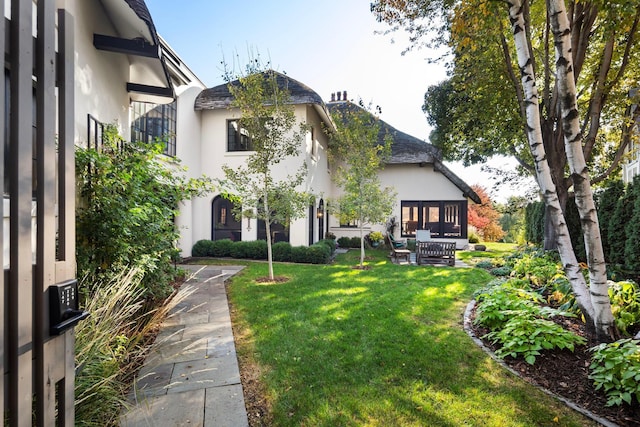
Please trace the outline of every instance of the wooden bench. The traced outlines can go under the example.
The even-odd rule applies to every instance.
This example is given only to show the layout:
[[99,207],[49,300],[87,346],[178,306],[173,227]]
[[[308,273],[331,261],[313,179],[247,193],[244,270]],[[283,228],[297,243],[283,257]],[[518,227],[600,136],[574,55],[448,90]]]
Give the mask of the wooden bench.
[[416,262],[419,266],[423,263],[428,264],[444,264],[454,266],[455,264],[455,256],[456,244],[455,242],[425,241],[416,241]]
[[399,242],[394,240],[388,235],[386,237],[388,243],[391,250],[389,256],[396,260],[396,262],[403,258],[408,262],[410,262],[410,257],[411,251],[406,248],[406,243],[404,246],[400,246],[402,243],[399,244]]

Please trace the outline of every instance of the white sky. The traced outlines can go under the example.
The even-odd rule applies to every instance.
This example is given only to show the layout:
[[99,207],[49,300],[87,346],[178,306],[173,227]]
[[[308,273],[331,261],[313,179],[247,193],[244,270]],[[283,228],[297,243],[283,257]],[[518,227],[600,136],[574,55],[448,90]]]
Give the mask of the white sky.
[[[389,124],[406,133],[429,142],[430,128],[422,111],[423,97],[428,87],[446,79],[445,66],[429,64],[427,58],[435,54],[426,50],[416,50],[400,55],[408,45],[407,37],[400,32],[389,35],[378,34],[388,28],[385,24],[377,23],[369,8],[370,0],[326,0],[320,1],[298,0],[239,0],[231,1],[209,0],[145,0],[158,32],[202,81],[209,87],[224,83],[222,76],[222,61],[232,64],[236,55],[240,55],[240,67],[245,64],[250,50],[271,61],[272,67],[307,85],[319,94],[325,101],[329,101],[331,93],[346,90],[349,98],[380,106],[382,110],[381,118]],[[455,163],[446,163],[450,168],[470,185],[477,184],[490,188],[491,183],[486,175],[480,172],[480,167],[465,168]],[[502,202],[512,191],[503,188],[494,198]],[[493,163],[505,163],[505,159]]]

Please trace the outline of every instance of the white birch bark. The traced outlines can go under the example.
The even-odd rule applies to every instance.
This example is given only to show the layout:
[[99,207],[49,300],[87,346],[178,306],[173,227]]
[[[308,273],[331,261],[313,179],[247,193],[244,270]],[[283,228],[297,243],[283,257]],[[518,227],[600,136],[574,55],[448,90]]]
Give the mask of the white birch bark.
[[522,85],[524,92],[527,126],[527,137],[532,155],[535,163],[537,181],[548,209],[552,223],[557,231],[557,244],[564,270],[571,284],[577,303],[588,322],[594,322],[594,308],[589,294],[589,290],[575,255],[557,193],[546,158],[541,129],[538,95],[528,41],[525,30],[522,0],[508,0],[509,10],[509,15],[517,53],[517,59],[521,74]]
[[556,69],[566,155],[573,183],[576,203],[579,212],[589,268],[589,289],[593,310],[593,319],[596,331],[600,338],[614,338],[617,334],[609,300],[605,263],[596,208],[590,183],[590,179],[582,147],[582,136],[580,130],[571,48],[571,31],[564,0],[549,0],[549,14],[556,50]]

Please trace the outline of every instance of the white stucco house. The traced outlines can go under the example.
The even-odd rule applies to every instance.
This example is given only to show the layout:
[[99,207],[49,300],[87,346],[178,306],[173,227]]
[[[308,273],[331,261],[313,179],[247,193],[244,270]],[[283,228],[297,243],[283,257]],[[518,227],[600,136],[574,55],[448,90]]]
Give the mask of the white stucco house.
[[[398,237],[415,238],[416,230],[430,229],[433,237],[456,241],[458,248],[467,246],[467,205],[469,201],[480,202],[473,190],[442,163],[439,151],[431,145],[398,130],[383,122],[383,131],[393,136],[392,157],[380,173],[381,185],[395,187],[398,197],[393,213],[400,228],[396,230]],[[279,165],[280,178],[307,162],[308,174],[303,190],[315,195],[315,201],[310,205],[306,216],[292,221],[288,228],[277,225],[273,236],[276,241],[287,241],[294,245],[309,245],[323,238],[328,231],[336,236],[355,236],[358,232],[354,224],[341,224],[338,218],[331,214],[330,201],[340,193],[330,178],[332,170],[327,151],[330,141],[324,129],[335,129],[330,112],[348,102],[346,91],[332,96],[332,101],[324,102],[320,95],[304,84],[280,73],[277,81],[289,89],[297,121],[310,125],[310,129],[297,157],[289,159]],[[185,156],[181,158],[192,176],[206,175],[212,178],[224,178],[221,165],[236,166],[243,164],[251,151],[251,140],[238,127],[239,110],[231,108],[232,98],[226,84],[202,90],[196,95],[195,89],[177,98],[181,106],[193,101],[194,118],[189,119],[192,124],[199,123],[199,139],[195,136],[185,141]],[[231,214],[232,205],[218,193],[186,203],[177,219],[182,228],[180,246],[183,256],[189,256],[192,245],[202,239],[256,240],[265,238],[264,224],[256,220],[237,221]],[[384,224],[365,225],[365,229],[384,231]]]
[[[222,164],[233,166],[244,162],[250,150],[250,141],[237,126],[239,111],[230,108],[231,97],[225,83],[208,89],[158,34],[144,0],[98,0],[84,1],[56,0],[60,7],[64,7],[75,17],[76,37],[75,140],[77,144],[99,145],[103,124],[116,124],[124,139],[141,140],[166,139],[165,155],[180,161],[189,177],[207,176],[222,179]],[[397,237],[412,238],[418,229],[430,229],[433,237],[456,241],[459,249],[467,245],[467,203],[479,200],[471,188],[446,167],[435,147],[383,123],[383,128],[393,136],[392,157],[380,174],[382,185],[394,187],[398,196],[393,214],[398,224]],[[316,196],[305,217],[291,222],[290,227],[276,226],[274,239],[288,241],[293,245],[308,245],[322,239],[328,231],[338,237],[357,235],[353,224],[343,224],[331,213],[330,200],[339,194],[331,179],[331,168],[327,154],[329,140],[323,129],[332,129],[331,110],[348,101],[346,92],[335,94],[327,103],[311,88],[289,76],[279,75],[280,82],[288,86],[297,120],[311,126],[298,157],[289,159],[278,167],[282,177],[305,161],[309,172],[303,189]],[[265,225],[255,220],[236,221],[231,214],[231,204],[217,193],[184,202],[176,219],[181,236],[177,243],[184,257],[190,256],[193,244],[202,239],[252,240],[265,238]],[[364,225],[369,230],[384,230],[384,224]]]

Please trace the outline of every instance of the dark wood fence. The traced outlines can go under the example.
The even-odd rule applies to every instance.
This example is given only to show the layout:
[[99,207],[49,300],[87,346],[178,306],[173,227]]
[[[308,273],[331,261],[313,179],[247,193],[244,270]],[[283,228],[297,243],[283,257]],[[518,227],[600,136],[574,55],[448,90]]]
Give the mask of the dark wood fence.
[[[0,164],[4,165],[2,218],[9,223],[9,240],[0,229],[5,246],[9,245],[9,257],[3,256],[4,273],[0,287],[0,317],[3,325],[0,340],[0,360],[3,374],[0,378],[0,408],[7,426],[72,426],[74,422],[74,339],[73,328],[52,335],[49,302],[51,286],[75,279],[75,268],[74,181],[74,45],[72,17],[64,11],[55,11],[55,0],[38,1],[37,6],[30,0],[11,0],[11,20],[3,19],[0,23],[0,45],[5,59],[5,85],[0,85],[0,99],[10,100],[1,104],[0,120],[5,130],[2,137],[6,149],[0,151]],[[4,11],[4,0],[0,0],[0,11]]]

